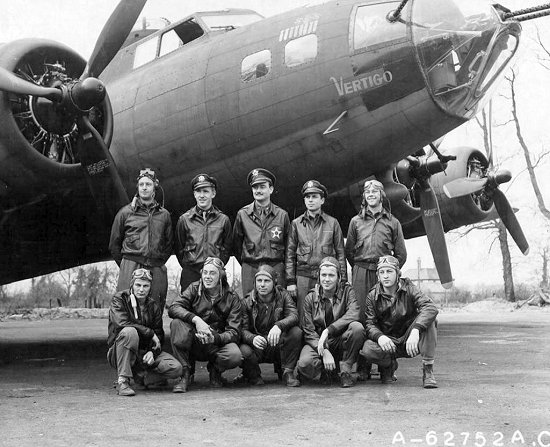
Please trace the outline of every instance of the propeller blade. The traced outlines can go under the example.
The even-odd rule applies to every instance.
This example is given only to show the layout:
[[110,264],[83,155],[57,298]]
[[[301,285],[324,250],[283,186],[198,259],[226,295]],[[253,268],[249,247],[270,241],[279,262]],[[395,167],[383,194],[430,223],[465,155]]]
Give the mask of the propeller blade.
[[129,199],[113,159],[100,133],[96,130],[89,120],[87,116],[83,115],[79,121],[79,127],[86,130],[90,133],[85,133],[78,139],[78,148],[82,166],[90,189],[95,200],[99,210],[103,212],[106,222],[111,221],[120,207],[129,202]]
[[422,219],[434,261],[442,286],[447,289],[452,286],[453,280],[442,221],[437,198],[430,184],[426,180],[426,185],[420,192],[420,203]]
[[24,80],[5,68],[0,67],[0,90],[18,94],[30,95],[38,97],[43,97],[59,103],[63,97],[62,91],[60,89],[40,86]]
[[136,22],[147,0],[121,0],[106,23],[99,36],[87,66],[81,78],[85,78],[89,76],[98,77],[103,71],[120,49]]
[[455,198],[478,192],[482,190],[485,186],[487,182],[487,178],[478,178],[463,177],[454,180],[444,185],[443,189],[448,198]]
[[488,130],[489,152],[487,157],[488,159],[488,165],[489,169],[493,169],[493,151],[492,128],[492,112],[493,106],[492,98],[489,102],[488,109],[488,116],[487,120],[488,122],[487,126]]
[[497,211],[502,221],[510,234],[523,254],[527,255],[529,251],[529,245],[513,210],[504,194],[498,189],[493,190],[493,200]]

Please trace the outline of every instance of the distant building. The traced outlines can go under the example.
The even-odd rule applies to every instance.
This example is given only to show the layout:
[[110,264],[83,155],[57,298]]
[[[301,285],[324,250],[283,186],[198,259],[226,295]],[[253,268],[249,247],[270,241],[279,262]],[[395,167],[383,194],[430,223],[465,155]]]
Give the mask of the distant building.
[[410,269],[403,271],[402,276],[411,279],[422,291],[428,295],[438,304],[444,304],[446,301],[446,294],[448,291],[442,287],[436,268],[422,268],[421,263],[421,258],[417,258],[417,269]]

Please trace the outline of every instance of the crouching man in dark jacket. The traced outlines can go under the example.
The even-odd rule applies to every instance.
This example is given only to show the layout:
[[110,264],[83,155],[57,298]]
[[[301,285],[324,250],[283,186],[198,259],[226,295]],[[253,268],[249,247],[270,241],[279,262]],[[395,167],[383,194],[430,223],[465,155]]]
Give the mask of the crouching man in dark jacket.
[[151,298],[151,285],[153,278],[148,269],[137,269],[132,274],[130,282],[130,289],[121,291],[115,294],[112,300],[109,313],[108,334],[108,351],[107,358],[112,367],[117,368],[118,374],[117,393],[122,396],[132,396],[136,393],[130,386],[130,378],[147,386],[166,379],[180,378],[182,371],[182,366],[176,359],[167,353],[160,350],[164,337],[162,321],[162,308]]
[[334,257],[327,257],[322,260],[319,267],[319,283],[306,296],[304,302],[304,312],[302,318],[302,328],[306,344],[302,349],[297,367],[297,371],[299,375],[309,379],[315,379],[321,377],[321,382],[330,383],[333,375],[337,372],[339,362],[341,387],[350,387],[355,384],[351,374],[352,365],[357,361],[358,355],[364,340],[364,329],[359,321],[359,308],[356,300],[355,293],[350,284],[340,281],[340,264]]
[[279,363],[283,371],[283,379],[287,386],[294,387],[300,386],[300,382],[294,377],[294,371],[302,345],[302,332],[298,326],[298,313],[293,300],[289,292],[277,285],[277,279],[275,269],[268,265],[261,265],[255,275],[255,287],[244,299],[242,341],[240,348],[243,358],[243,374],[235,379],[235,383],[246,382],[252,385],[263,385],[259,363]]
[[391,383],[395,380],[393,374],[397,368],[397,358],[406,357],[414,357],[420,353],[422,357],[423,369],[423,388],[438,388],[433,372],[433,367],[437,337],[436,326],[436,318],[438,311],[432,300],[426,296],[407,278],[400,278],[399,260],[392,256],[381,256],[377,266],[378,282],[368,295],[366,303],[366,326],[367,338],[360,354],[365,357],[368,362],[378,364],[382,383]]
[[240,366],[242,361],[241,353],[237,344],[240,340],[241,326],[241,303],[239,297],[229,289],[223,262],[219,258],[207,257],[201,271],[201,279],[190,284],[180,297],[169,307],[169,316],[173,319],[170,326],[171,330],[171,342],[174,355],[183,366],[182,380],[174,386],[174,392],[186,392],[194,374],[195,361],[209,361],[207,366],[210,377],[210,385],[216,388],[223,387],[222,371]]

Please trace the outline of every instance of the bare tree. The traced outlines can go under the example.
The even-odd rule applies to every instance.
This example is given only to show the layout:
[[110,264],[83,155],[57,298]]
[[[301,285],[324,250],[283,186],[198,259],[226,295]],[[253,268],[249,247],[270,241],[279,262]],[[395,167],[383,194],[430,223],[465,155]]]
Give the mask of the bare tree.
[[545,204],[544,198],[541,192],[535,170],[538,165],[550,152],[550,151],[542,151],[536,159],[532,161],[532,157],[528,147],[525,141],[521,125],[518,114],[515,85],[517,74],[512,68],[509,75],[505,77],[509,84],[511,96],[510,98],[512,107],[511,110],[513,121],[515,125],[517,139],[522,149],[530,179],[532,187],[536,197],[539,210],[546,219],[550,220],[550,212]]
[[[513,278],[512,258],[511,257],[508,241],[508,236],[506,228],[500,220],[491,222],[483,223],[477,228],[492,228],[496,230],[502,258],[502,269],[504,284],[505,299],[511,302],[515,302],[515,294]],[[481,120],[477,119],[476,120],[483,133],[483,139],[486,153],[492,153],[493,149],[492,144],[492,134],[491,129],[492,125],[490,115],[489,117],[484,109],[482,112]]]
[[77,268],[71,268],[57,272],[57,276],[59,279],[59,284],[63,287],[65,294],[63,301],[64,306],[69,306],[71,299],[74,286],[74,279],[77,273]]

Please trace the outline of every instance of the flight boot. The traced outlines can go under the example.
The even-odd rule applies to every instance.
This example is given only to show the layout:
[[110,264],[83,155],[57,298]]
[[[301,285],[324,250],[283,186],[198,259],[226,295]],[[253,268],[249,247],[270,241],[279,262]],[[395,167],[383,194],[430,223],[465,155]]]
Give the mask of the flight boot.
[[130,386],[128,378],[122,378],[122,376],[120,377],[118,381],[116,389],[117,389],[117,394],[120,396],[135,396],[135,392]]
[[184,393],[188,391],[188,388],[191,381],[191,377],[189,368],[183,368],[183,370],[181,378],[174,384],[173,389],[173,393]]
[[427,389],[433,389],[438,387],[433,372],[433,364],[424,364],[423,367],[423,387]]
[[285,369],[282,376],[286,386],[289,387],[300,387],[301,383],[294,370],[289,369]]
[[212,364],[209,362],[207,366],[208,372],[209,370],[209,375],[210,387],[215,388],[222,388],[225,384],[225,380],[223,379],[221,371],[220,371],[216,368],[214,364]]
[[340,379],[341,387],[345,388],[352,387],[356,384],[355,383],[352,376],[350,372],[341,372],[340,375]]

